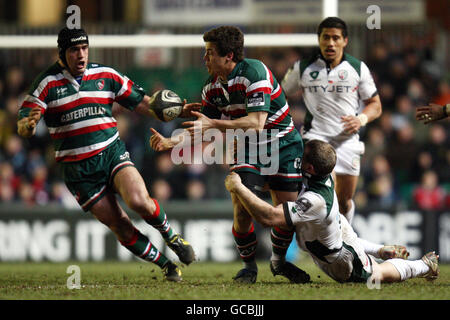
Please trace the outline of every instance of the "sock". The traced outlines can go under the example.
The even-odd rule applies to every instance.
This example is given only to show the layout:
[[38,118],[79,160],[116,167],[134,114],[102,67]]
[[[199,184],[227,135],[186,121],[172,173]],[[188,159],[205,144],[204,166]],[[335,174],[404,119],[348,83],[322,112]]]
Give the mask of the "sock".
[[391,263],[397,270],[400,274],[402,282],[407,279],[413,278],[425,275],[429,271],[429,267],[421,260],[407,260],[395,258],[396,259],[391,259],[384,261]]
[[347,213],[343,214],[345,218],[346,218],[350,225],[352,224],[353,216],[354,218],[355,208],[355,204],[353,200],[351,200],[351,207],[348,211]]
[[135,255],[145,260],[153,263],[157,265],[162,268],[169,260],[154,246],[146,236],[139,232],[136,228],[132,239],[128,242],[124,242],[120,241],[121,244]]
[[294,231],[289,231],[283,230],[277,227],[273,227],[271,230],[272,254],[270,259],[274,266],[285,263],[285,258],[286,254],[294,235]]
[[380,259],[381,258],[379,255],[378,250],[383,247],[383,245],[374,243],[361,238],[358,238],[357,241],[363,246],[365,254],[369,254],[376,258]]
[[238,249],[239,254],[244,263],[246,269],[257,271],[257,267],[255,259],[256,248],[257,246],[256,234],[254,231],[254,227],[253,223],[249,232],[245,233],[240,233],[236,232],[233,225],[232,231],[237,249]]
[[171,227],[170,223],[169,223],[165,212],[163,209],[155,199],[152,199],[156,205],[156,209],[152,217],[146,218],[144,219],[147,223],[151,225],[161,233],[162,237],[166,240],[168,240],[174,236],[175,234],[174,230]]

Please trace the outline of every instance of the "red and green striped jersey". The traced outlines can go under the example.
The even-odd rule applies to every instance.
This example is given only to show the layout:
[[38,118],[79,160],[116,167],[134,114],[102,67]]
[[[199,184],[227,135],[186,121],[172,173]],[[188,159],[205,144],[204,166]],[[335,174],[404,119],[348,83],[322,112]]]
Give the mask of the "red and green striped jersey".
[[117,123],[112,114],[113,101],[118,103],[129,110],[133,110],[142,100],[145,94],[144,90],[135,84],[124,75],[110,67],[93,63],[89,63],[82,77],[80,85],[69,72],[57,62],[39,75],[33,83],[20,108],[18,115],[19,119],[27,116],[33,107],[39,106],[54,145],[56,161],[61,162],[79,161],[94,156],[106,148],[119,137]]
[[271,129],[278,129],[277,138],[286,137],[289,133],[298,135],[297,139],[301,139],[300,135],[294,126],[287,101],[280,85],[272,73],[263,62],[255,59],[245,59],[238,63],[228,77],[227,82],[221,82],[217,76],[213,76],[208,79],[202,91],[202,112],[208,117],[217,119],[224,115],[234,119],[245,116],[252,112],[263,111],[268,113],[264,129],[268,129],[268,133],[271,139]]

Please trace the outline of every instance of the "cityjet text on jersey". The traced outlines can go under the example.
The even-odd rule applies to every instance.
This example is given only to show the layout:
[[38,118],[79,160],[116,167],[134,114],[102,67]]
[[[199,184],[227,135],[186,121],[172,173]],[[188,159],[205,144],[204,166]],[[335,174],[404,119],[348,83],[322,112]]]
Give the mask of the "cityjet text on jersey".
[[311,93],[324,92],[324,93],[328,92],[333,93],[331,92],[343,93],[347,93],[355,91],[356,88],[352,88],[352,86],[342,85],[330,85],[332,86],[326,85],[315,85],[311,86],[302,86],[303,90],[309,89],[307,90]]
[[61,117],[61,122],[66,122],[90,116],[98,115],[102,115],[106,113],[106,109],[103,107],[95,106],[91,106],[93,107],[85,107],[71,112],[63,115]]
[[228,129],[224,132],[214,128],[202,130],[201,126],[195,125],[193,134],[189,134],[185,129],[177,129],[173,131],[172,138],[184,136],[173,148],[171,152],[171,158],[174,164],[223,164],[243,166],[247,165],[254,168],[256,163],[258,169],[262,175],[273,175],[278,173],[279,167],[279,129],[266,129],[258,130],[250,129],[245,131],[242,129]]

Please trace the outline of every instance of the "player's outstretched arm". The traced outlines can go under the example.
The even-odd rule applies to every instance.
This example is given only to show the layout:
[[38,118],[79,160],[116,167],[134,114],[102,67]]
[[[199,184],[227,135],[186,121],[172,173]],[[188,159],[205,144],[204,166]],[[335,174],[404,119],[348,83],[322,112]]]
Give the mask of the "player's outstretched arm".
[[228,129],[240,129],[247,130],[251,129],[258,130],[263,130],[267,117],[268,113],[263,111],[253,112],[250,113],[246,116],[239,118],[231,120],[219,119],[213,119],[209,118],[205,115],[199,112],[193,111],[192,114],[198,118],[194,121],[187,121],[182,124],[186,126],[188,131],[192,133],[196,132],[197,128],[201,128],[202,132],[211,128],[214,128],[224,132]]
[[41,108],[39,107],[34,107],[30,112],[28,116],[21,119],[17,122],[18,132],[19,135],[25,138],[29,138],[33,136],[35,134],[36,130],[37,123],[38,123],[41,117]]
[[[147,95],[145,95],[141,102],[138,105],[135,109],[135,111],[142,115],[154,118],[159,120],[156,116],[155,118],[155,113],[150,111],[150,104],[152,100],[152,98]],[[187,118],[192,117],[194,116],[192,112],[195,111],[199,111],[201,108],[201,103],[187,103],[187,99],[184,99],[183,104],[183,108],[181,114],[178,116],[181,118]]]
[[146,94],[140,103],[139,103],[135,109],[136,112],[142,115],[157,119],[159,119],[155,117],[155,114],[151,112],[149,107],[150,105],[151,98],[147,95]]
[[192,143],[192,139],[187,137],[191,134],[185,129],[182,133],[169,138],[166,138],[153,128],[150,128],[152,135],[149,140],[150,147],[156,151],[165,151],[169,150],[178,145],[185,143]]
[[238,174],[233,172],[227,176],[225,180],[225,185],[228,191],[235,194],[239,199],[241,203],[252,217],[262,225],[266,227],[278,227],[287,229],[291,228],[286,223],[282,203],[276,207],[259,198],[243,185]]
[[449,116],[450,114],[450,104],[449,104],[442,106],[437,104],[431,103],[427,106],[422,106],[417,108],[415,114],[416,120],[421,121],[425,124],[426,124],[440,120],[445,118]]
[[198,112],[201,110],[202,104],[200,103],[187,103],[187,101],[185,98],[183,101],[183,109],[179,117],[182,118],[188,118],[193,117],[195,116],[193,112]]

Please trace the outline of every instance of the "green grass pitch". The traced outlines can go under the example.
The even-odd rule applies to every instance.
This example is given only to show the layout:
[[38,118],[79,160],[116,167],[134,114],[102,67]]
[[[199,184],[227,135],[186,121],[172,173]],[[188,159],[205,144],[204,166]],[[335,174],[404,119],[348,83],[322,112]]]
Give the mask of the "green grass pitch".
[[[31,300],[109,300],[116,299],[129,300],[252,300],[414,300],[450,300],[450,264],[440,264],[441,275],[434,283],[421,279],[413,279],[405,282],[392,284],[381,284],[379,289],[370,289],[364,284],[340,284],[332,280],[316,267],[310,258],[306,257],[301,259],[297,264],[310,274],[313,282],[305,285],[291,284],[281,276],[273,277],[269,269],[268,261],[258,261],[259,273],[257,283],[253,285],[234,284],[232,278],[241,267],[241,262],[227,263],[197,262],[187,267],[183,266],[183,283],[173,283],[164,281],[160,269],[151,264],[139,261],[126,263],[114,262],[90,263],[81,262],[49,263],[0,263],[0,299]],[[76,265],[80,267],[80,289],[67,289],[67,279],[72,275],[66,271],[69,265]]]

